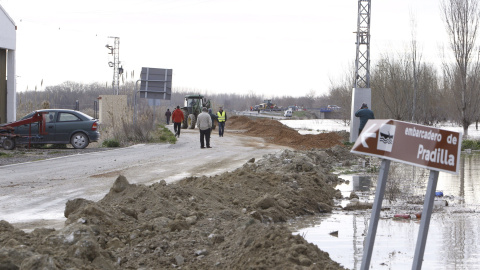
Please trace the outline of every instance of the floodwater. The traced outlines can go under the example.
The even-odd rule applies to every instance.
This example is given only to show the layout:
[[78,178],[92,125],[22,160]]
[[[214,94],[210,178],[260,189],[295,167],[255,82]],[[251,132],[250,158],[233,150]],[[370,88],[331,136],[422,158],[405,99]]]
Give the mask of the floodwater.
[[[440,172],[436,191],[443,191],[444,197],[437,197],[430,222],[422,269],[480,269],[480,152],[469,154],[462,153],[460,160],[460,173],[456,175]],[[385,197],[383,201],[381,215],[378,226],[370,265],[370,269],[411,269],[413,261],[420,224],[420,220],[415,218],[394,218],[394,214],[406,214],[411,215],[422,211],[428,181],[429,171],[424,169],[392,162],[390,168],[390,173],[387,181]],[[300,234],[309,242],[316,244],[320,249],[328,253],[332,259],[348,269],[360,269],[363,253],[363,246],[367,234],[371,211],[347,211],[334,210],[331,214],[295,221],[292,225],[295,234]],[[338,175],[349,182],[336,187],[341,190],[344,197],[348,197],[353,190],[359,196],[361,202],[373,202],[378,174],[362,173],[358,175]],[[345,206],[349,201],[343,200],[335,203]],[[332,236],[331,232],[338,232],[338,235]]]

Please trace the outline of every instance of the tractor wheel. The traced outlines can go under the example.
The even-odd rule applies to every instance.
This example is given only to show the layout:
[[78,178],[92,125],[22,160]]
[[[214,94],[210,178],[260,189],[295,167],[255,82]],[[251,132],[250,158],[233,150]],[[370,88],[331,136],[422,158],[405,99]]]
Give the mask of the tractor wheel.
[[[183,129],[187,129],[188,127],[188,117],[184,117],[184,119],[181,125],[182,130]],[[188,112],[184,110],[181,111],[183,112],[184,116],[188,115]]]
[[190,129],[194,129],[196,124],[196,118],[194,114],[190,114],[188,117],[188,128]]
[[5,150],[13,150],[15,147],[16,146],[15,139],[11,138],[5,138],[3,141],[2,145]]

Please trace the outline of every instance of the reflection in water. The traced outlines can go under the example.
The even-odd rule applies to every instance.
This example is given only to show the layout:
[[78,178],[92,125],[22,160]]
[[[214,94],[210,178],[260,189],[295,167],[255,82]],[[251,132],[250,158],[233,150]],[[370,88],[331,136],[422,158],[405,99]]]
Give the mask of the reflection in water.
[[368,191],[370,190],[371,180],[371,176],[352,176],[353,187],[353,191]]
[[[478,229],[480,222],[480,154],[461,154],[459,174],[455,175],[441,172],[438,179],[437,190],[442,190],[450,206],[442,207],[435,207],[430,224],[422,269],[480,269],[480,234]],[[430,171],[405,165],[397,165],[398,174],[393,176],[398,178],[399,190],[401,194],[396,201],[389,202],[384,199],[384,205],[392,209],[382,211],[378,226],[371,262],[371,269],[406,269],[411,268],[413,260],[420,222],[414,219],[398,220],[392,218],[395,213],[407,213],[421,209]],[[330,215],[317,218],[313,227],[310,223],[308,228],[298,229],[296,233],[304,235],[307,240],[317,245],[320,249],[329,253],[331,258],[349,269],[360,269],[363,252],[364,239],[368,232],[368,224],[372,211],[358,211],[352,212],[336,211]],[[340,175],[342,179],[349,180],[348,184],[337,186],[344,197],[348,197],[353,190],[364,200],[372,200],[376,185],[376,176],[353,176]],[[415,196],[421,199],[417,205],[407,204],[404,199],[410,201]],[[328,234],[333,231],[338,231],[338,237],[333,237]],[[342,205],[348,202],[337,202]]]
[[461,197],[465,197],[465,155],[461,155],[460,160],[460,170],[459,175],[460,175],[459,179],[460,183],[460,187],[459,196]]

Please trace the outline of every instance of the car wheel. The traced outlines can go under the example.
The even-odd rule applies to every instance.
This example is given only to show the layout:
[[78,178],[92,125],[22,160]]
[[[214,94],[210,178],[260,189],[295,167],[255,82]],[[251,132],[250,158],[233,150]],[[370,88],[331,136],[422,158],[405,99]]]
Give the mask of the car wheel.
[[76,133],[72,136],[71,141],[70,140],[72,146],[77,149],[82,149],[86,148],[89,144],[89,140],[87,136],[83,133],[81,132],[77,132],[79,133]]
[[13,150],[15,147],[16,146],[15,139],[9,138],[5,138],[3,141],[2,145],[5,150]]

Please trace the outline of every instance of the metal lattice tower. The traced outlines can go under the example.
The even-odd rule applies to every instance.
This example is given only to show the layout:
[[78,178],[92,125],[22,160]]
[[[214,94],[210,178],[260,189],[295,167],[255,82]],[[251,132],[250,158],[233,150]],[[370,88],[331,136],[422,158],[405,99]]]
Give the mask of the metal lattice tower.
[[107,49],[111,50],[109,54],[112,54],[113,58],[113,62],[108,62],[109,66],[113,68],[113,77],[112,86],[114,94],[118,95],[119,91],[119,79],[120,71],[124,70],[119,68],[120,61],[119,60],[119,37],[110,37],[112,36],[108,37],[114,39],[114,46],[106,45]]
[[358,0],[358,17],[356,37],[356,52],[354,88],[370,88],[370,22],[371,0]]

